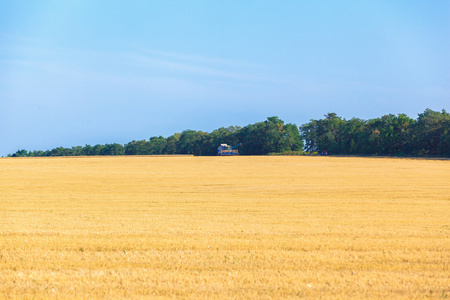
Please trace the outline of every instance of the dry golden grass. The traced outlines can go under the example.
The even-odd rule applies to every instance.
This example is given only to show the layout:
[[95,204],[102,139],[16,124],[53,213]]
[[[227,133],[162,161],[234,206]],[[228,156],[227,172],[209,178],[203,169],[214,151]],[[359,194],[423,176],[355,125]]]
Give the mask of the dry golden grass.
[[0,159],[0,298],[131,298],[154,297],[209,298],[446,298],[450,298],[450,161],[409,159],[312,157],[75,157],[69,158],[50,158]]

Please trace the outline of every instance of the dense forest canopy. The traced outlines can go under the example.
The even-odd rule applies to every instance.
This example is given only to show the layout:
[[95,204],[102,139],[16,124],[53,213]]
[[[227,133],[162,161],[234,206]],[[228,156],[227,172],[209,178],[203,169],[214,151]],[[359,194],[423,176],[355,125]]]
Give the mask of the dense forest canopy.
[[299,127],[305,143],[305,151],[326,151],[331,154],[360,155],[439,156],[450,156],[450,115],[444,110],[438,112],[427,109],[415,120],[404,114],[395,115],[389,114],[376,119],[364,120],[356,118],[345,120],[333,113],[327,114],[324,119],[313,120]]
[[329,154],[354,155],[387,155],[410,156],[450,156],[450,114],[443,110],[439,112],[426,109],[423,113],[419,114],[417,119],[413,119],[404,114],[393,115],[389,114],[375,119],[365,120],[354,118],[347,120],[340,117],[333,113],[328,113],[323,119],[313,120],[299,127],[293,123],[286,124],[277,117],[269,117],[266,121],[248,125],[244,127],[234,126],[219,128],[209,133],[201,131],[189,130],[174,134],[166,138],[159,136],[152,137],[148,140],[134,140],[124,145],[114,144],[77,146],[70,148],[59,147],[51,150],[43,151],[33,151],[21,150],[7,156],[18,157],[47,156],[79,156],[102,155],[154,155],[171,154],[216,155],[217,147],[223,143],[234,145],[242,143],[238,148],[241,155],[265,155],[271,153],[299,153],[300,151],[315,152],[325,151]]

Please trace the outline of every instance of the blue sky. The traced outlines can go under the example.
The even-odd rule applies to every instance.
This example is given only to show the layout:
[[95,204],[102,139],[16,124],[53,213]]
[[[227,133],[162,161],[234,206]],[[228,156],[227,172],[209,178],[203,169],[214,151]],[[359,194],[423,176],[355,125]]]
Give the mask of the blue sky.
[[15,1],[0,1],[0,157],[21,149],[34,150],[90,144],[119,143],[161,135],[166,136],[188,129],[211,131],[222,126],[237,125],[244,126],[275,115],[288,122],[300,125],[332,111],[345,118],[357,117],[367,119],[390,113],[405,113],[414,118],[426,108],[435,110],[450,109],[450,1],[383,1],[166,1],[120,1],[116,0],[34,1],[19,0]]

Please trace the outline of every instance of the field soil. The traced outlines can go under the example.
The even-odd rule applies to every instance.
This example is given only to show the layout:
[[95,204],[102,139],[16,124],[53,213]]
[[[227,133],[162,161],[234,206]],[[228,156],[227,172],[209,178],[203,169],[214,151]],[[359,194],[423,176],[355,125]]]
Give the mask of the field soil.
[[450,298],[450,160],[322,157],[125,157],[0,158],[0,298],[174,298],[332,298],[336,299],[391,298]]

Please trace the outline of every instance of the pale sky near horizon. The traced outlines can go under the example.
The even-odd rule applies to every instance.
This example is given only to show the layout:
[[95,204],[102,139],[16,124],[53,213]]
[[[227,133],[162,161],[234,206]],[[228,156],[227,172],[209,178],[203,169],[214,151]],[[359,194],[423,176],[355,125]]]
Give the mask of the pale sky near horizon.
[[332,111],[347,119],[354,117],[369,119],[388,114],[405,113],[414,118],[427,108],[435,110],[450,109],[450,1],[387,0],[367,1],[148,1],[32,0],[0,1],[0,157],[20,149],[40,150],[89,144],[124,143],[160,135],[165,136],[188,129],[210,131],[223,126],[237,125],[241,126],[265,120],[268,116],[277,116],[286,122],[300,125]]

